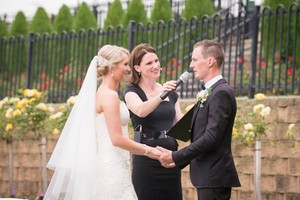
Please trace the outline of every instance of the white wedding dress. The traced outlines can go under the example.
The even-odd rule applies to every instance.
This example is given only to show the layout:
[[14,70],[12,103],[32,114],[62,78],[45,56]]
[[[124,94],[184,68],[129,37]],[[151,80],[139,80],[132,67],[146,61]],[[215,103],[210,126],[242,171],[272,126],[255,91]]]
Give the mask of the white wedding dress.
[[[99,113],[101,114],[97,114],[96,121],[97,144],[98,148],[98,153],[97,166],[98,170],[97,191],[97,200],[133,200],[137,199],[132,183],[131,179],[130,156],[129,152],[120,148],[113,146],[106,126],[105,118],[103,113]],[[128,137],[128,129],[127,125],[129,120],[129,112],[124,102],[120,102],[120,111],[122,127],[122,133]]]
[[[58,141],[48,162],[47,167],[54,171],[43,200],[137,200],[131,179],[130,158],[130,153],[120,148],[113,146],[108,133],[103,112],[96,115],[96,100],[97,78],[97,64],[99,57],[95,56],[91,62],[82,86],[75,103],[63,129]],[[127,124],[129,120],[129,112],[124,102],[120,102],[120,116],[122,124],[122,133],[128,135]]]

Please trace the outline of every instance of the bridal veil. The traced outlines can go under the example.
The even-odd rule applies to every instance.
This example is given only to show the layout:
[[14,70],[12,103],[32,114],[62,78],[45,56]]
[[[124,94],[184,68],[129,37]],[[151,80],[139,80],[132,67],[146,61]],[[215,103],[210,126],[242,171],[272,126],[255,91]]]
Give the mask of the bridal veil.
[[59,199],[70,200],[94,199],[96,195],[96,188],[97,170],[96,164],[97,158],[96,124],[96,100],[97,78],[97,66],[98,56],[95,56],[91,62],[86,75],[84,81],[72,110],[63,129],[52,155],[48,163],[47,167],[55,171],[54,173],[45,195],[44,200],[55,200]]

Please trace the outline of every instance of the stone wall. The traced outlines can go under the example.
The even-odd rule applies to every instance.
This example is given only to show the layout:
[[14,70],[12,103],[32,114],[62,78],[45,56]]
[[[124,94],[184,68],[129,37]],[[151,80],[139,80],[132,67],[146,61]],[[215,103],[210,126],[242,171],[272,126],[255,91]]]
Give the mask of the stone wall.
[[[272,109],[270,120],[272,124],[268,129],[268,133],[265,140],[262,141],[261,159],[262,163],[261,188],[262,200],[296,200],[300,199],[300,133],[299,129],[300,125],[300,96],[292,96],[288,97],[269,97],[266,102]],[[18,197],[26,197],[30,199],[37,199],[41,191],[41,161],[39,147],[39,141],[22,141],[13,143],[14,184]],[[233,145],[233,152],[242,187],[233,189],[231,200],[251,200],[255,199],[254,186],[254,152],[249,147]],[[9,197],[8,155],[7,144],[0,140],[0,197]],[[192,200],[197,199],[197,194],[190,181],[189,170],[187,166],[182,172],[182,179],[184,200]],[[295,134],[296,139],[294,143],[290,141],[286,139],[285,133],[290,123],[294,123],[298,129]],[[47,140],[47,153],[49,157],[56,143],[56,139]],[[238,106],[241,107],[249,101],[245,98],[238,98]],[[181,105],[183,112],[185,107],[192,102],[188,100],[182,100]],[[50,180],[53,171],[48,170],[48,180]],[[181,142],[180,147],[190,144]],[[292,147],[293,143],[296,147]]]

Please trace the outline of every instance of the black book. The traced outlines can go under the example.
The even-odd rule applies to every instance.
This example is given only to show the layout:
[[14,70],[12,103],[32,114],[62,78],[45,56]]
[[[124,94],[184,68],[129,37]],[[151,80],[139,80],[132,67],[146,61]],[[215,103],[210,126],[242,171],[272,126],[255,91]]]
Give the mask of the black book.
[[182,141],[186,142],[191,139],[191,123],[193,115],[194,107],[198,104],[196,104],[177,122],[167,133],[167,135]]

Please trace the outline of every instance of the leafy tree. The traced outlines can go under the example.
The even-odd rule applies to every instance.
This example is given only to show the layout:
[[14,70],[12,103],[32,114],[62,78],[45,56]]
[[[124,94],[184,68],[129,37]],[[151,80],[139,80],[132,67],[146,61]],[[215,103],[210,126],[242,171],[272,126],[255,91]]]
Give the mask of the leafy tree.
[[0,40],[3,36],[7,37],[8,35],[8,30],[5,22],[1,20],[1,17],[0,20]]
[[[97,22],[93,12],[92,11],[84,1],[79,7],[76,14],[74,23],[75,27],[75,30],[77,30],[77,34],[75,35],[79,36],[74,40],[72,42],[73,44],[72,49],[76,52],[74,57],[71,58],[71,63],[77,63],[77,65],[80,65],[87,61],[85,60],[88,58],[96,52],[97,47],[94,46],[97,45],[97,44],[95,35],[97,31]],[[75,67],[70,64],[69,68],[70,67]],[[82,28],[85,31],[81,31]]]
[[[162,64],[166,63],[167,61],[172,59],[173,55],[169,54],[171,53],[173,48],[174,48],[174,42],[169,42],[167,41],[172,41],[173,36],[175,35],[174,33],[174,29],[171,28],[167,29],[168,25],[171,25],[170,21],[172,18],[172,9],[170,4],[170,0],[155,0],[155,1],[151,14],[151,20],[157,27],[153,33],[152,37],[156,39],[155,40],[152,45],[156,46],[156,49],[162,53],[167,55],[168,58],[165,60],[161,60]],[[159,22],[159,21],[163,21],[164,22]]]
[[[128,6],[128,7],[127,11],[123,17],[123,25],[126,29],[129,25],[129,21],[131,20],[135,21],[136,27],[137,25],[137,24],[142,23],[145,27],[148,22],[147,14],[143,3],[142,0],[131,0]],[[134,45],[140,43],[148,42],[147,40],[148,36],[141,35],[139,34],[135,34],[131,45]],[[123,46],[127,47],[128,41],[127,37],[128,38],[127,34],[125,34],[125,45]],[[138,25],[139,29],[142,26]],[[143,32],[140,33],[143,34]]]
[[[43,71],[47,66],[49,66],[50,61],[49,58],[49,49],[45,43],[41,38],[45,38],[44,37],[46,33],[51,33],[52,31],[52,24],[49,17],[48,16],[44,9],[45,8],[39,7],[36,12],[34,16],[30,25],[30,32],[36,33],[35,37],[37,40],[41,40],[41,41],[40,45],[35,45],[33,49],[33,63],[36,63],[37,67],[38,67],[39,71]],[[38,75],[37,73],[33,73],[32,75],[37,77]]]
[[120,0],[115,0],[110,6],[107,13],[107,16],[104,22],[104,29],[106,30],[108,26],[111,26],[116,27],[121,24],[122,24],[122,18],[124,14]]
[[183,11],[182,12],[182,16],[186,18],[186,20],[190,20],[193,16],[195,16],[199,19],[201,19],[203,15],[205,15],[206,14],[210,16],[214,14],[214,8],[211,0],[200,0],[202,1],[196,0],[186,0],[185,7]]
[[61,33],[63,31],[69,32],[73,27],[73,17],[70,11],[69,7],[68,7],[65,5],[63,5],[60,9],[55,19],[54,24],[54,29],[57,33]]
[[[192,51],[191,46],[195,43],[200,40],[210,37],[213,35],[209,32],[212,32],[212,23],[211,23],[206,19],[202,17],[206,15],[210,16],[214,14],[214,8],[211,0],[186,0],[185,7],[183,11],[182,12],[182,16],[186,19],[188,23],[200,23],[195,21],[195,20],[191,21],[191,19],[195,17],[199,20],[202,20],[201,25],[202,26],[198,25],[197,26],[191,25],[190,31],[189,34],[186,34],[186,39],[187,43],[182,44],[183,48],[185,49],[182,51],[187,53]],[[201,37],[204,35],[208,36],[206,37]],[[204,32],[206,33],[204,34],[200,34]]]
[[97,22],[96,18],[94,14],[85,2],[83,2],[79,7],[77,11],[77,13],[75,17],[74,26],[75,24],[75,29],[78,30],[83,29],[88,30],[92,28],[95,30],[97,30]]
[[156,23],[160,20],[162,20],[166,22],[172,19],[172,9],[169,0],[155,0],[154,6],[152,11],[151,14],[151,20],[155,23]]
[[11,29],[11,35],[17,36],[22,35],[26,38],[28,35],[28,21],[27,23],[26,18],[23,12],[19,11],[21,12],[18,12],[12,24]]
[[[11,45],[12,51],[10,60],[14,67],[18,68],[18,70],[12,70],[14,71],[12,72],[17,74],[21,72],[19,71],[25,72],[26,68],[26,67],[27,45],[23,39],[28,37],[28,26],[29,26],[25,16],[23,12],[19,11],[21,12],[18,12],[12,24],[11,29],[11,35],[15,36],[16,37],[20,37],[18,41],[24,41],[15,45]],[[14,58],[18,58],[19,59],[14,59]]]
[[[0,73],[2,73],[5,69],[5,67],[7,63],[8,58],[6,58],[6,52],[7,46],[5,45],[0,45]],[[5,39],[3,38],[8,36],[8,30],[5,22],[1,20],[1,17],[0,19],[0,41],[1,43],[7,40]],[[2,74],[0,74],[0,77],[2,77]]]
[[66,35],[73,29],[73,17],[71,13],[69,8],[65,5],[63,5],[60,9],[55,19],[54,24],[54,30],[58,33],[58,37],[61,38],[55,42],[53,42],[52,47],[56,52],[55,64],[53,67],[53,73],[57,73],[58,70],[63,67],[68,65],[70,61],[70,57],[69,53],[70,49],[73,49],[70,38]]
[[51,33],[52,29],[52,24],[49,17],[44,9],[45,8],[39,7],[36,12],[32,20],[30,27],[30,31],[33,32],[42,34],[45,33]]
[[124,27],[128,27],[129,21],[132,20],[133,20],[138,23],[138,22],[142,22],[144,25],[148,23],[148,20],[146,11],[143,3],[142,0],[131,0],[128,6],[127,12],[126,12],[124,16],[123,23]]

